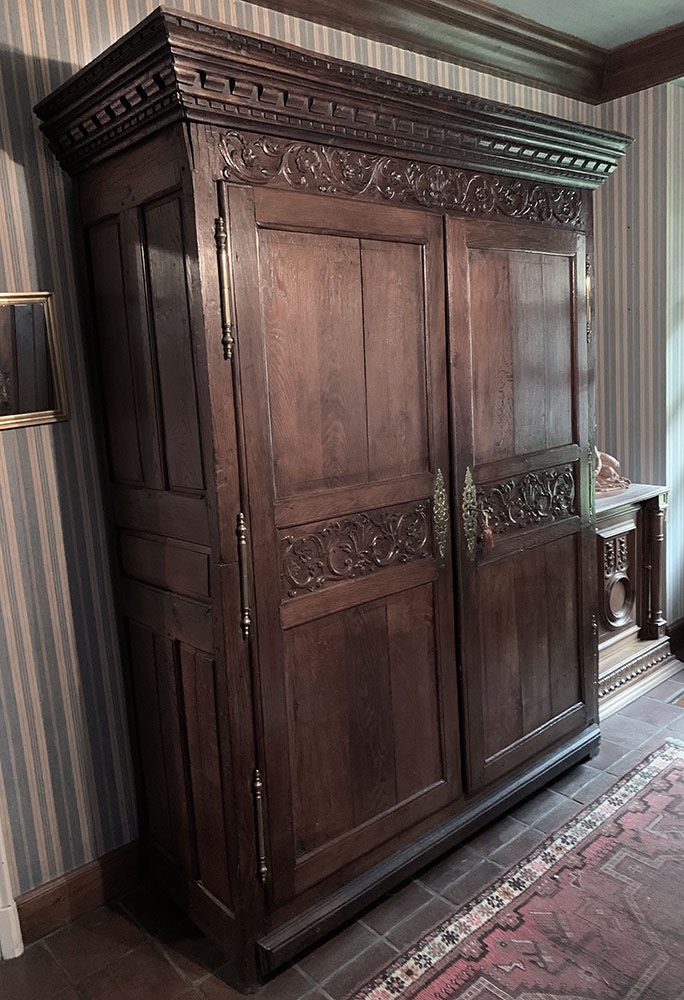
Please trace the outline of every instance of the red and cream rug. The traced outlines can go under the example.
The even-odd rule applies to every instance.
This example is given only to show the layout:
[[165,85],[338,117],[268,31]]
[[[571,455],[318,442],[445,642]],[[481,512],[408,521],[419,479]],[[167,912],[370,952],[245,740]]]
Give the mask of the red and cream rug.
[[669,740],[540,846],[354,994],[354,1000],[684,1000],[684,745]]

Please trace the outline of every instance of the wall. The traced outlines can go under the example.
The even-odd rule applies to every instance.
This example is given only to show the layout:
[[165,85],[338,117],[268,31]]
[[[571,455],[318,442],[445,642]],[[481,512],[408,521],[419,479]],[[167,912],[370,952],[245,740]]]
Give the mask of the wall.
[[684,616],[684,298],[682,289],[684,225],[684,89],[675,85],[665,85],[603,105],[599,110],[597,125],[631,135],[636,139],[627,157],[596,199],[597,316],[600,323],[597,341],[597,409],[599,446],[621,460],[622,472],[634,482],[666,484],[671,490],[668,516],[667,615],[672,622]]
[[[0,813],[8,844],[13,887],[21,893],[131,840],[136,832],[135,804],[109,574],[109,561],[98,457],[99,428],[92,414],[88,370],[89,325],[71,184],[47,152],[30,107],[152,9],[153,0],[62,0],[0,0],[0,76],[6,97],[0,108],[0,132],[3,137],[0,184],[4,208],[0,221],[0,290],[54,289],[67,352],[72,417],[67,424],[3,432],[0,437]],[[173,6],[311,48],[462,91],[572,119],[596,123],[596,108],[292,19],[236,0],[174,0]],[[612,368],[612,355],[635,346],[616,336],[602,356],[604,373]],[[639,426],[636,433],[650,441],[651,428]]]

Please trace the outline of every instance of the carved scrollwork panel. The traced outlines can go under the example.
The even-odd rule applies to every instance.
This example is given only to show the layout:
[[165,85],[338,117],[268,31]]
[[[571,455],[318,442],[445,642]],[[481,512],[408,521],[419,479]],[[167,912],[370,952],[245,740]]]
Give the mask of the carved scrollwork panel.
[[301,535],[289,534],[281,539],[281,571],[284,596],[289,598],[317,590],[329,584],[364,576],[383,568],[425,558],[431,555],[430,505],[426,502],[407,507],[361,513],[327,523]]
[[381,199],[400,204],[412,204],[440,210],[455,210],[471,215],[514,218],[545,224],[581,227],[584,223],[582,198],[577,190],[534,181],[493,175],[388,156],[373,155],[352,150],[278,139],[262,135],[250,135],[234,130],[212,134],[226,165],[223,170],[224,178],[254,184],[278,184],[298,190],[316,193]]
[[605,540],[604,545],[604,576],[608,579],[618,572],[625,573],[629,570],[629,549],[628,540],[626,534]]
[[566,465],[511,478],[501,483],[477,486],[477,506],[480,523],[486,523],[493,534],[502,534],[509,531],[561,520],[575,514],[575,479],[572,465]]

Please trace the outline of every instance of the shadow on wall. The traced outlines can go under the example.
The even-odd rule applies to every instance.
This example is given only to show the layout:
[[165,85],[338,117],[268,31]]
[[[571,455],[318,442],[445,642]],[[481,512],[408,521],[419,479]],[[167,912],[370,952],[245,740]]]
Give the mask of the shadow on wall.
[[[27,610],[13,630],[15,652],[0,691],[0,766],[4,780],[20,893],[131,841],[136,834],[135,799],[119,654],[119,639],[110,582],[108,537],[103,501],[100,402],[91,393],[94,359],[85,332],[90,327],[86,273],[74,187],[50,152],[32,107],[76,71],[76,67],[0,46],[0,81],[4,101],[0,114],[0,192],[5,208],[0,231],[0,291],[53,290],[67,373],[70,420],[40,429],[3,431],[2,448],[12,495],[0,498],[4,518],[16,537],[15,550],[23,556],[19,565],[6,567],[9,590],[20,594]],[[0,635],[0,654],[5,653],[6,635]],[[22,734],[32,732],[28,745]]]

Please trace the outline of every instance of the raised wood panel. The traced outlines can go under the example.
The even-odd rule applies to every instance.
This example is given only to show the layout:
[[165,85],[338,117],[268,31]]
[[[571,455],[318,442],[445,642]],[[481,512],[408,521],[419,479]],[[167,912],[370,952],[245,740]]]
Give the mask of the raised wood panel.
[[397,800],[403,801],[440,780],[446,773],[444,746],[436,739],[424,739],[427,729],[437,732],[440,728],[440,708],[439,685],[435,670],[437,655],[432,585],[425,585],[405,593],[396,595],[387,605],[387,628],[389,639],[389,657],[391,676],[393,732],[398,735],[394,745]]
[[577,618],[573,603],[577,589],[577,534],[547,544],[529,547],[523,554],[482,564],[478,573],[479,600],[482,611],[482,637],[486,664],[483,687],[483,727],[485,759],[490,759],[545,726],[581,700]]
[[501,252],[488,250],[471,250],[469,260],[471,299],[470,303],[471,319],[474,422],[474,456],[478,464],[504,458],[515,453],[514,384],[510,277],[507,256]]
[[232,893],[228,870],[227,836],[224,817],[225,790],[222,782],[218,727],[218,710],[215,683],[215,662],[213,658],[181,643],[179,653],[183,695],[183,716],[187,733],[188,763],[192,796],[194,829],[197,845],[197,866],[199,877],[208,890],[226,906],[232,906]]
[[130,665],[133,678],[137,721],[137,735],[141,750],[143,777],[146,789],[146,811],[145,822],[154,840],[187,870],[193,869],[189,821],[182,734],[179,729],[178,683],[174,648],[170,640],[137,623],[129,622],[128,629]]
[[473,352],[474,399],[476,408],[475,460],[479,464],[567,445],[573,441],[572,410],[572,384],[566,376],[571,370],[573,335],[572,293],[573,283],[572,265],[567,257],[523,251],[472,249],[469,255]]
[[[374,480],[395,479],[428,471],[428,419],[424,322],[424,267],[422,247],[416,244],[363,240],[361,244],[361,264],[363,284],[363,304],[366,380],[374,389],[367,397],[369,479]],[[397,356],[403,361],[400,367],[390,362]]]
[[186,249],[182,227],[180,197],[175,195],[144,207],[145,240],[148,274],[149,303],[152,316],[158,373],[159,404],[161,408],[168,484],[171,489],[198,491],[204,489],[195,370],[190,333],[188,291],[185,270]]
[[143,483],[143,471],[139,445],[134,388],[125,303],[126,299],[122,269],[122,254],[119,226],[115,219],[91,229],[89,236],[90,255],[92,264],[94,304],[98,318],[99,350],[102,368],[108,374],[103,384],[106,414],[109,431],[109,456],[113,477],[118,482]]
[[262,280],[263,322],[266,344],[276,498],[305,492],[367,481],[367,462],[359,442],[366,440],[363,324],[358,241],[344,237],[261,230],[259,242]]
[[578,663],[582,663],[582,619],[578,619],[575,603],[582,586],[582,568],[586,563],[586,555],[582,555],[580,536],[574,535],[559,540],[547,549],[546,567],[546,578],[551,616],[549,634],[551,717],[558,717],[574,705],[584,702],[589,706],[593,704],[594,693],[584,688],[586,674],[578,669]]
[[[294,845],[301,869],[300,886],[321,878],[344,857],[352,858],[352,833],[365,826],[363,840],[367,850],[388,836],[389,813],[411,802],[414,810],[426,809],[412,800],[437,793],[437,801],[444,801],[448,747],[454,734],[445,734],[440,709],[440,684],[435,664],[436,644],[433,586],[427,585],[338,613],[320,622],[300,626],[289,633],[286,643]],[[333,847],[326,859],[323,849]]]

